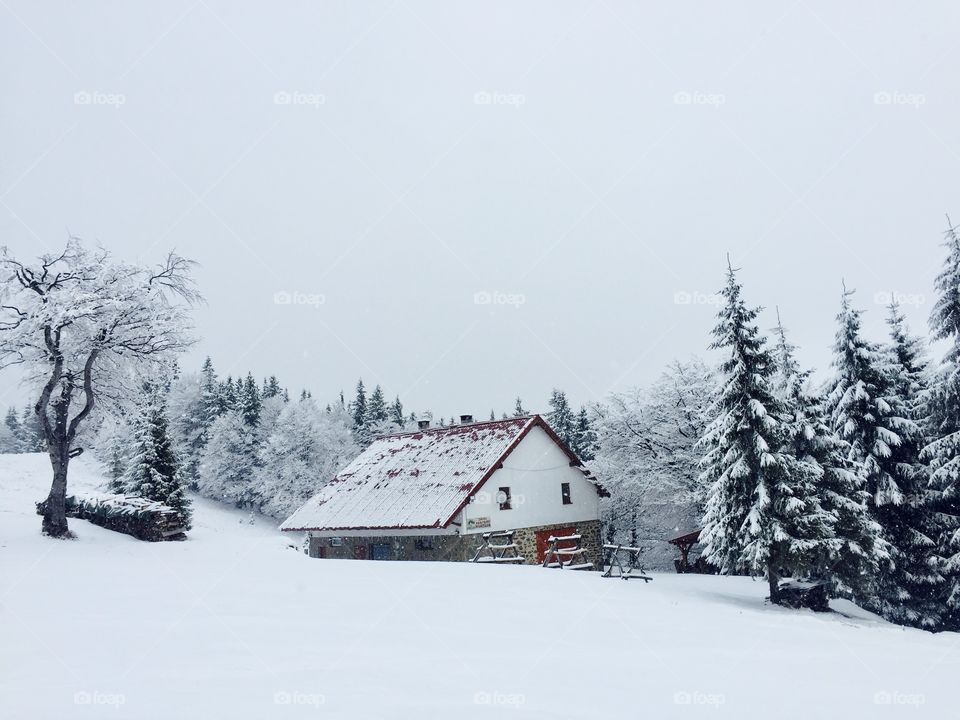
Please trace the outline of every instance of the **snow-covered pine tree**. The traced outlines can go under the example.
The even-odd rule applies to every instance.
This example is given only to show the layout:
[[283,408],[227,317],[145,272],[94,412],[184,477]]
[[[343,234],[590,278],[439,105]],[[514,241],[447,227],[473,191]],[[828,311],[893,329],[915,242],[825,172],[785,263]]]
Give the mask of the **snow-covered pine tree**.
[[521,398],[518,396],[515,402],[515,406],[513,414],[514,417],[523,417],[529,414],[527,410],[523,406]]
[[836,540],[823,546],[824,553],[816,562],[812,571],[814,575],[831,580],[833,589],[864,603],[875,594],[874,579],[879,569],[879,562],[889,562],[889,549],[882,537],[882,528],[872,517],[867,506],[868,497],[861,476],[847,458],[847,446],[830,427],[823,397],[809,390],[810,371],[801,371],[795,356],[795,347],[788,340],[778,312],[773,355],[775,371],[773,385],[787,413],[785,420],[788,436],[785,451],[814,469],[818,494],[823,508],[832,515],[832,530]]
[[19,440],[20,452],[26,453],[43,452],[46,448],[40,421],[30,404],[24,407],[21,415]]
[[236,409],[237,405],[237,393],[231,376],[228,376],[225,380],[218,385],[217,398],[217,413],[218,417]]
[[596,447],[596,435],[592,428],[589,416],[585,407],[581,406],[575,420],[575,426],[573,448],[574,452],[584,461],[588,461],[594,458]]
[[861,333],[861,312],[851,304],[852,292],[844,288],[834,351],[835,376],[826,400],[831,427],[847,445],[847,458],[861,476],[868,496],[868,508],[883,530],[883,538],[889,545],[891,561],[880,565],[875,596],[866,602],[868,608],[895,622],[933,628],[939,621],[928,596],[936,581],[920,548],[927,543],[924,530],[927,500],[923,467],[917,460],[923,437],[917,424],[911,419],[908,401],[896,393],[897,377],[904,371],[891,364],[891,353],[884,354],[879,346],[864,339]]
[[397,396],[394,402],[390,407],[389,412],[389,419],[398,429],[402,429],[404,427],[406,420],[404,413],[404,409],[399,397]]
[[256,427],[259,424],[262,402],[259,389],[251,373],[248,373],[237,398],[238,408],[246,424],[252,427]]
[[280,396],[282,389],[276,376],[272,374],[268,379],[264,379],[261,396],[265,400],[272,397]]
[[358,382],[354,401],[350,405],[349,410],[353,420],[353,429],[356,440],[361,447],[366,447],[371,440],[368,426],[367,399],[365,388],[361,377]]
[[383,391],[380,385],[376,385],[367,402],[366,416],[369,434],[373,437],[384,432],[388,423],[389,417],[388,409]]
[[8,410],[4,420],[4,440],[2,452],[7,453],[17,453],[21,452],[21,432],[20,421],[15,408],[11,406]]
[[937,525],[937,554],[941,557],[940,573],[945,579],[941,593],[944,610],[942,628],[960,632],[960,235],[949,219],[944,244],[948,252],[944,265],[935,282],[937,297],[929,319],[932,338],[949,343],[943,361],[935,373],[926,404],[927,429],[932,441],[922,450],[922,456],[929,464],[931,489],[938,493],[933,519]]
[[708,450],[702,461],[704,481],[711,483],[701,537],[706,558],[725,573],[746,572],[767,577],[771,602],[780,603],[779,578],[810,573],[832,539],[832,518],[820,505],[815,489],[816,475],[812,467],[783,451],[788,438],[783,406],[772,389],[773,361],[755,322],[760,308],[747,308],[733,267],[728,267],[727,284],[721,294],[725,302],[719,313],[711,348],[729,352],[721,367],[722,385],[713,407],[715,418],[708,427],[700,444]]
[[549,403],[551,410],[547,416],[548,421],[555,432],[565,443],[572,446],[576,435],[576,420],[564,392],[558,389],[553,389]]
[[166,416],[166,389],[162,383],[150,383],[145,386],[139,410],[132,424],[131,451],[127,469],[114,483],[118,491],[162,503],[169,506],[176,511],[179,526],[188,527],[191,515],[190,504],[168,432],[168,420]]

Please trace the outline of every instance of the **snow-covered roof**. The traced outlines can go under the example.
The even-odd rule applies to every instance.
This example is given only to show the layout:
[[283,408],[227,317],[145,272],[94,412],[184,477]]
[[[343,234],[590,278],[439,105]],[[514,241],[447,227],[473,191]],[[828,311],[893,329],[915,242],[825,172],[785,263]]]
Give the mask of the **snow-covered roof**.
[[540,416],[535,416],[435,428],[380,437],[312,498],[281,525],[282,530],[318,530],[440,528],[447,526],[467,502],[469,498],[493,473],[504,459],[533,427],[542,426],[558,443],[578,466],[581,462],[557,437]]

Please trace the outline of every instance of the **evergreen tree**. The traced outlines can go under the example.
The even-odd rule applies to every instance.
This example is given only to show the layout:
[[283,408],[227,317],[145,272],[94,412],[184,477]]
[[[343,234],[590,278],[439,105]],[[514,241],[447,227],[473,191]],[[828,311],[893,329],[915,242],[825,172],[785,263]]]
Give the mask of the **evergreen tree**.
[[46,450],[45,442],[40,421],[33,409],[29,404],[22,411],[20,423],[20,431],[19,442],[20,452],[27,453],[42,452]]
[[911,418],[911,399],[897,394],[897,385],[902,383],[906,369],[893,358],[906,347],[885,355],[878,346],[865,340],[861,334],[861,312],[851,306],[852,291],[844,289],[833,361],[836,375],[826,402],[832,428],[847,445],[847,459],[860,473],[868,498],[868,507],[873,517],[883,529],[883,538],[889,545],[891,561],[880,565],[876,595],[866,603],[869,608],[896,622],[933,628],[939,621],[930,596],[939,581],[935,570],[936,560],[928,561],[933,543],[925,530],[928,498],[924,469],[918,458],[923,437],[917,424]]
[[777,312],[776,344],[773,353],[775,372],[773,385],[786,410],[787,444],[785,448],[797,461],[805,463],[813,470],[822,506],[832,517],[833,542],[823,545],[823,555],[816,559],[812,574],[831,581],[835,591],[852,596],[860,602],[866,602],[875,592],[874,579],[879,569],[879,563],[889,561],[889,547],[882,537],[881,527],[870,515],[862,479],[846,456],[848,447],[833,431],[830,426],[823,398],[808,390],[810,371],[801,371],[794,355],[795,347],[789,342]]
[[377,428],[388,422],[388,410],[382,389],[378,383],[370,396],[367,403],[366,414],[367,423],[373,428]]
[[399,397],[396,397],[394,403],[390,406],[389,415],[390,420],[396,425],[398,429],[402,429],[404,427],[405,423],[404,409]]
[[948,228],[945,234],[946,259],[942,270],[935,280],[937,296],[929,321],[933,339],[947,341],[948,347],[927,398],[926,411],[931,442],[922,450],[922,457],[929,462],[931,488],[937,495],[932,519],[937,525],[937,554],[941,558],[940,573],[945,579],[940,596],[945,610],[943,621],[944,629],[960,631],[960,236],[948,219]]
[[495,421],[496,419],[495,411],[492,409],[491,408],[489,419],[491,421]]
[[549,403],[551,409],[547,417],[551,426],[563,442],[570,446],[574,444],[576,432],[576,421],[564,392],[554,388]]
[[190,505],[169,436],[165,400],[166,389],[159,384],[150,384],[145,389],[141,407],[132,425],[132,452],[127,470],[115,481],[115,488],[124,494],[138,496],[168,505],[176,511],[179,524],[188,528],[191,514]]
[[721,366],[723,384],[714,404],[714,418],[700,443],[708,450],[702,461],[703,479],[710,484],[701,539],[707,559],[726,573],[745,571],[768,578],[771,602],[779,602],[779,579],[785,575],[809,574],[832,540],[831,516],[821,507],[815,491],[816,474],[808,465],[783,451],[788,435],[783,421],[784,409],[772,389],[773,360],[755,323],[760,308],[748,308],[741,297],[742,289],[731,266],[722,295],[725,300],[711,347],[730,353]]
[[365,388],[361,377],[356,388],[356,396],[349,409],[353,421],[354,433],[358,443],[361,447],[366,447],[370,441],[370,435],[368,426],[367,403],[367,398]]
[[594,459],[597,439],[590,422],[589,416],[585,407],[581,406],[580,410],[576,417],[573,450],[582,460],[588,461]]
[[[259,423],[262,404],[260,393],[256,383],[251,373],[248,373],[245,381],[240,389],[237,399],[237,406],[246,424],[252,427],[256,427]],[[238,378],[238,385],[241,383]]]
[[514,411],[514,417],[523,417],[529,414],[527,410],[525,410],[522,404],[521,398],[517,396]]
[[225,381],[221,382],[218,387],[217,400],[217,413],[218,417],[223,415],[236,409],[237,405],[237,393],[231,376],[228,376]]
[[22,430],[20,421],[15,408],[11,406],[8,411],[5,417],[4,423],[6,430],[6,446],[3,452],[16,453],[22,452]]
[[271,375],[269,379],[265,379],[263,383],[262,396],[264,400],[269,398],[278,396],[281,394],[282,390],[277,378],[275,375]]

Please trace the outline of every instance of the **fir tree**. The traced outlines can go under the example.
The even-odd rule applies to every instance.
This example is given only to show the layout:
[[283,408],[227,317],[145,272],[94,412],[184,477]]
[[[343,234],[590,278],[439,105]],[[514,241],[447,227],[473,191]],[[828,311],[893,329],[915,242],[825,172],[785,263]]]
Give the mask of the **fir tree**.
[[388,418],[388,410],[382,389],[378,383],[370,396],[367,403],[366,414],[367,423],[372,427],[377,427],[387,422]]
[[[257,427],[259,424],[262,402],[259,390],[255,381],[251,373],[248,373],[246,378],[239,390],[237,400],[237,407],[246,424],[252,427]],[[238,378],[238,386],[241,384]]]
[[832,517],[832,532],[836,539],[823,545],[823,554],[815,560],[812,574],[832,581],[833,589],[864,603],[875,593],[874,579],[879,569],[879,563],[889,561],[889,547],[882,537],[881,527],[870,515],[862,478],[847,458],[847,446],[834,432],[830,426],[823,398],[808,390],[810,371],[801,371],[794,355],[795,347],[788,342],[778,311],[777,315],[776,344],[773,353],[775,372],[773,385],[786,410],[787,444],[785,448],[797,461],[805,463],[813,470],[822,506]]
[[933,519],[937,526],[937,553],[941,560],[939,570],[945,579],[941,592],[941,601],[944,607],[943,628],[956,631],[960,630],[960,237],[948,219],[948,228],[945,234],[946,259],[942,270],[935,280],[937,299],[931,312],[929,324],[934,339],[947,341],[948,345],[941,367],[937,371],[926,402],[927,428],[933,440],[922,450],[922,457],[929,462],[931,488],[936,494]]
[[8,431],[10,448],[9,451],[15,453],[22,452],[22,430],[20,421],[15,408],[11,406],[8,411],[5,417],[4,423]]
[[370,441],[370,437],[368,425],[367,404],[367,398],[365,388],[361,377],[356,388],[356,396],[349,409],[353,421],[354,429],[354,433],[358,443],[362,447],[366,447]]
[[891,561],[880,565],[876,595],[866,603],[869,608],[896,622],[927,627],[934,627],[939,622],[929,596],[938,581],[934,567],[937,561],[928,562],[932,541],[925,532],[928,498],[924,469],[918,458],[922,440],[920,428],[911,418],[911,400],[898,394],[897,387],[905,370],[894,358],[904,347],[885,355],[878,346],[865,340],[861,334],[861,312],[851,306],[852,291],[844,289],[833,360],[836,376],[827,403],[832,429],[848,444],[847,458],[861,475],[868,498],[868,509],[883,529],[883,538],[889,545]]
[[46,447],[40,420],[31,406],[27,405],[22,411],[20,423],[20,431],[19,442],[20,452],[27,453],[41,452],[45,451]]
[[231,376],[228,376],[225,381],[221,382],[218,387],[217,400],[217,415],[221,416],[237,408],[237,393]]
[[576,417],[573,450],[582,460],[588,461],[593,459],[596,448],[596,435],[592,428],[586,408],[581,406],[580,410]]
[[272,397],[276,397],[280,395],[282,391],[282,389],[276,376],[271,374],[270,378],[264,378],[261,395],[264,400]]
[[520,397],[518,396],[516,399],[514,411],[514,417],[523,417],[529,414],[524,408]]
[[495,411],[492,409],[491,408],[489,419],[491,421],[495,421],[496,419]]
[[548,414],[548,420],[551,426],[563,442],[570,446],[574,444],[576,432],[576,422],[564,392],[554,388],[549,403],[551,410]]
[[396,397],[394,403],[390,406],[389,415],[390,420],[400,429],[404,428],[405,422],[404,409],[399,397]]
[[180,527],[188,527],[191,513],[189,499],[186,495],[177,460],[172,448],[168,430],[165,401],[165,388],[151,383],[145,389],[142,406],[133,423],[132,451],[130,461],[126,470],[115,482],[116,489],[128,495],[135,495],[167,505],[176,511]]
[[772,603],[780,602],[779,579],[785,575],[809,574],[832,540],[831,516],[821,507],[815,491],[816,474],[812,468],[783,451],[789,434],[782,420],[784,409],[772,389],[773,360],[755,323],[760,308],[748,308],[741,297],[742,289],[731,266],[722,295],[724,299],[711,348],[729,352],[721,367],[723,383],[714,405],[714,418],[700,443],[708,450],[702,461],[703,479],[710,484],[701,539],[707,559],[726,573],[744,571],[767,578]]

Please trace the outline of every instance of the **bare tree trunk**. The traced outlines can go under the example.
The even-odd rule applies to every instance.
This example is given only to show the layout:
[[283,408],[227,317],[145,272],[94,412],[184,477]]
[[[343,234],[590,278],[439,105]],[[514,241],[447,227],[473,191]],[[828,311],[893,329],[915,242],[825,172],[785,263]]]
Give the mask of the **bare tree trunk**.
[[53,469],[53,479],[50,491],[44,505],[44,511],[42,523],[42,532],[52,537],[69,537],[70,534],[67,523],[65,503],[69,457],[69,450],[65,443],[60,444],[56,447],[48,443],[50,461]]
[[779,581],[779,577],[778,572],[772,562],[769,562],[767,566],[767,570],[770,598],[770,602],[774,604],[780,604]]

